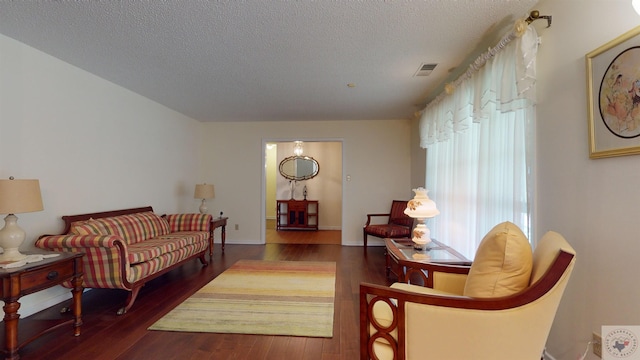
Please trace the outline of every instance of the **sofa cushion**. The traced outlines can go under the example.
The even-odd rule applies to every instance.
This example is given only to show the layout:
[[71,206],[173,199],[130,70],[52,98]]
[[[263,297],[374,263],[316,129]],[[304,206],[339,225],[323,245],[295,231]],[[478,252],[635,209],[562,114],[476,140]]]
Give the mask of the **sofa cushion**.
[[526,237],[516,225],[510,222],[505,222],[495,226],[481,241],[470,269],[463,294],[470,297],[481,298],[501,297],[514,294],[528,287],[532,268],[532,249]]
[[212,218],[211,214],[188,213],[186,214],[170,214],[166,216],[167,221],[169,224],[170,230],[171,232],[186,231],[209,231]]
[[121,237],[129,244],[134,244],[152,238],[167,234],[169,233],[169,226],[166,220],[152,212],[143,212],[139,213],[96,219],[95,221],[100,223],[106,231],[105,235],[116,235]]
[[176,232],[139,242],[134,244],[128,245],[128,260],[131,265],[145,262],[163,255],[186,247],[189,245],[203,243],[208,246],[208,232]]
[[130,282],[134,282],[147,277],[171,266],[191,256],[207,249],[208,245],[208,241],[199,241],[201,242],[191,243],[174,251],[169,252],[147,261],[131,265],[127,270],[127,280]]
[[69,233],[76,235],[98,235],[107,234],[105,229],[103,225],[99,222],[92,219],[89,220],[73,222],[70,227]]

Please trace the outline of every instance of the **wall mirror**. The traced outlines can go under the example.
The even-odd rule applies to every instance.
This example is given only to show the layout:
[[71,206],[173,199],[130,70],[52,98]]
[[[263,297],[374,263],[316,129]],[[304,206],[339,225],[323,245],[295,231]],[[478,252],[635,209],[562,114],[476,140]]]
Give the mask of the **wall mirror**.
[[310,179],[316,176],[319,171],[319,163],[314,158],[307,156],[292,156],[286,158],[280,162],[279,169],[280,174],[287,179],[297,181]]

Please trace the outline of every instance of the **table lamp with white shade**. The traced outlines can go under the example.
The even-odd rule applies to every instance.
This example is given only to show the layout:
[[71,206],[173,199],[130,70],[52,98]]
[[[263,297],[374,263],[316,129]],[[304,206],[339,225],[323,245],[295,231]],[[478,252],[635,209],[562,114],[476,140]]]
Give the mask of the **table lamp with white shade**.
[[4,219],[6,224],[0,231],[0,246],[4,250],[0,257],[0,262],[17,261],[22,260],[28,256],[19,252],[19,248],[25,239],[26,235],[25,231],[20,228],[17,223],[18,218],[14,214],[39,211],[43,211],[43,206],[39,184],[39,180],[29,179],[22,179],[18,180],[11,177],[8,179],[0,179],[0,214],[8,214]]
[[211,199],[215,197],[214,184],[209,184],[203,183],[205,184],[196,184],[194,195],[194,198],[198,199],[202,199],[201,206],[200,204],[199,210],[201,214],[207,213],[208,209],[206,205],[206,199]]
[[405,214],[417,220],[417,224],[413,231],[413,237],[412,239],[415,244],[415,248],[422,250],[426,248],[427,244],[431,242],[430,235],[430,231],[426,226],[424,221],[428,218],[432,218],[440,213],[436,206],[435,202],[428,197],[427,192],[429,191],[424,188],[420,187],[412,190],[415,192],[415,197],[408,202],[407,207],[404,211]]

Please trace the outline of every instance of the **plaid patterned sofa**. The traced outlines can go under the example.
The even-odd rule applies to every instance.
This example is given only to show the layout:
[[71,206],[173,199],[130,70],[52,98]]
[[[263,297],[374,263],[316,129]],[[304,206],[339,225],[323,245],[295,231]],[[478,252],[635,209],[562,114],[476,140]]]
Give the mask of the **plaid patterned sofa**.
[[118,310],[119,315],[126,313],[132,306],[142,286],[148,281],[169,271],[185,262],[198,257],[204,266],[208,265],[205,255],[209,245],[211,214],[175,214],[160,216],[154,213],[151,207],[138,208],[69,216],[62,216],[65,223],[65,229],[61,235],[42,235],[36,242],[36,247],[49,250],[67,252],[85,252],[83,286],[87,288],[102,288],[123,289],[130,292],[124,307]]

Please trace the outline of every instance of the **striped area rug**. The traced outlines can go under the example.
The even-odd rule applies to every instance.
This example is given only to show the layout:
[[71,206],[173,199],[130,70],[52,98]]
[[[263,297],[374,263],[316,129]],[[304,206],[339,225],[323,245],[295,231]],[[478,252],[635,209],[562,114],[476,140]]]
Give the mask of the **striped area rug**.
[[336,262],[279,261],[240,260],[148,328],[150,330],[278,335],[317,337],[332,337],[335,289]]

